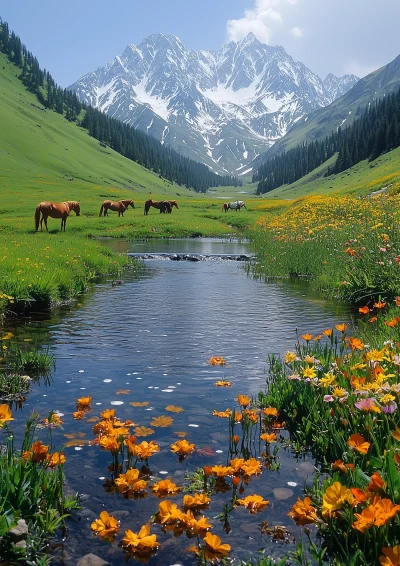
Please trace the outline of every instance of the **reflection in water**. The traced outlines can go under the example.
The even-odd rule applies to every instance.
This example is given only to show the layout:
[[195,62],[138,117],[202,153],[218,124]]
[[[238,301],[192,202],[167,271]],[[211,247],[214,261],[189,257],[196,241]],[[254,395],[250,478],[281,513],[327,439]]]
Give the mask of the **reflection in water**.
[[[213,409],[220,411],[233,407],[238,393],[255,394],[264,387],[267,355],[273,353],[282,353],[294,347],[296,331],[316,333],[343,320],[334,315],[328,302],[316,302],[304,292],[304,288],[265,283],[246,277],[241,264],[234,262],[178,262],[153,260],[148,261],[139,275],[127,271],[120,286],[112,286],[111,281],[98,285],[95,292],[81,300],[82,305],[48,321],[32,321],[26,326],[13,329],[18,339],[31,338],[49,346],[55,354],[57,366],[53,386],[37,386],[15,424],[16,431],[33,409],[45,417],[50,409],[64,412],[64,430],[53,431],[53,440],[57,446],[66,442],[65,434],[74,433],[87,440],[93,438],[91,424],[71,419],[78,396],[92,395],[93,416],[113,405],[121,419],[129,419],[148,428],[153,417],[168,414],[174,416],[172,427],[157,429],[151,438],[160,443],[162,453],[151,458],[152,473],[159,478],[170,476],[182,486],[186,471],[207,464],[227,464],[228,421],[210,416]],[[95,446],[67,447],[66,474],[70,488],[84,494],[84,508],[78,526],[72,525],[65,549],[67,559],[58,563],[75,564],[82,555],[93,552],[115,565],[122,563],[122,552],[114,545],[110,548],[91,538],[89,524],[105,507],[110,513],[116,511],[125,529],[137,530],[157,510],[158,500],[151,495],[146,499],[125,501],[117,494],[104,493],[103,484],[107,485],[109,456]],[[289,526],[295,532],[287,513],[314,467],[308,458],[299,463],[282,449],[279,454],[281,462],[280,472],[266,472],[252,482],[247,494],[257,492],[272,502],[264,514],[251,518],[245,509],[237,509],[231,518],[232,534],[235,538],[235,556],[242,558],[270,544],[257,525],[262,520]],[[121,251],[172,252],[207,253],[252,253],[247,244],[195,240],[157,242],[110,242],[110,246]],[[161,535],[162,546],[169,550],[150,559],[150,564],[195,564],[195,558],[185,552],[189,542],[183,537],[176,541],[169,535]],[[186,438],[202,450],[182,463],[169,451],[169,444],[177,440],[176,432],[186,433]],[[209,516],[215,518],[222,510],[224,499],[222,494],[214,497]],[[225,367],[211,367],[206,362],[212,355],[223,355],[227,362]],[[227,379],[234,384],[229,390],[212,386],[216,379]],[[169,404],[182,406],[185,411],[173,415],[164,411]],[[213,530],[228,542],[217,519]],[[148,406],[132,407],[131,402],[146,402]],[[274,544],[270,553],[279,554],[279,545]],[[288,489],[288,480],[298,486]]]

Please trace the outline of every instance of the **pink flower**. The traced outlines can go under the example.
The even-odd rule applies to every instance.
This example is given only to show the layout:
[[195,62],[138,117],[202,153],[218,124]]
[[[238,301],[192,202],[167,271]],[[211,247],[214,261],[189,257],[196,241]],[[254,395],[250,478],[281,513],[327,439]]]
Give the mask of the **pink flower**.
[[382,407],[382,411],[387,414],[391,414],[397,410],[397,406],[396,402],[392,401],[386,405]]
[[332,402],[334,401],[334,397],[331,395],[325,395],[323,399],[325,403],[326,402]]

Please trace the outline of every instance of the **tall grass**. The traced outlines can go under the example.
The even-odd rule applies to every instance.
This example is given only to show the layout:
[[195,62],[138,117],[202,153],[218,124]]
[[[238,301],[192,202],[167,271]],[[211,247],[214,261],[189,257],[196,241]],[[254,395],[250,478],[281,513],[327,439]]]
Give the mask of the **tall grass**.
[[310,278],[313,286],[316,290],[360,304],[376,299],[380,296],[394,297],[400,290],[400,236],[398,224],[400,196],[385,196],[372,199],[358,199],[326,197],[313,197],[299,201],[282,213],[259,221],[253,234],[259,260],[255,268],[255,273],[260,276],[273,277],[306,276]]
[[113,254],[110,250],[96,242],[72,235],[39,233],[34,235],[19,234],[3,237],[0,246],[0,311],[20,312],[25,309],[41,309],[72,300],[86,290],[90,282],[97,277],[108,274],[118,275],[124,265],[129,263],[128,258]]

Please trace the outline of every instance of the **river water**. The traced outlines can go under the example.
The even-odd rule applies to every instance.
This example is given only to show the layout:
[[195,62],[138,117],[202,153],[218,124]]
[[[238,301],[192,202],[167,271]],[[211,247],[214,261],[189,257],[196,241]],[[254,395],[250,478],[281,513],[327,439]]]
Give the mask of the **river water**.
[[[59,447],[68,442],[75,445],[66,448],[65,472],[69,489],[82,494],[83,509],[70,521],[66,541],[55,552],[55,564],[73,565],[85,554],[92,552],[114,565],[124,564],[124,555],[117,543],[106,544],[93,537],[89,525],[104,509],[121,520],[121,538],[127,528],[137,532],[157,510],[159,501],[149,490],[146,499],[123,499],[120,493],[109,493],[106,480],[111,478],[109,453],[86,443],[94,437],[91,422],[73,420],[77,397],[92,396],[92,417],[107,408],[115,408],[121,420],[130,419],[140,426],[150,427],[153,417],[167,415],[175,419],[168,428],[155,428],[151,436],[137,440],[157,440],[162,450],[149,461],[152,475],[159,479],[169,477],[182,486],[185,475],[204,465],[227,464],[228,458],[228,420],[211,416],[212,411],[233,408],[238,394],[257,395],[258,391],[264,390],[268,355],[294,349],[297,330],[316,334],[336,324],[349,321],[350,315],[340,306],[311,298],[306,287],[280,283],[267,283],[247,277],[242,262],[209,260],[193,262],[152,259],[145,262],[140,270],[127,270],[120,281],[104,280],[76,306],[31,319],[24,325],[5,327],[15,334],[15,341],[26,347],[32,344],[39,348],[49,348],[56,358],[56,368],[49,385],[36,385],[21,411],[15,411],[13,427],[18,437],[27,416],[34,410],[45,418],[51,409],[63,413],[64,428],[53,430],[53,443]],[[271,502],[266,510],[256,516],[241,507],[231,513],[229,535],[225,532],[219,516],[227,500],[227,494],[216,494],[206,514],[214,525],[213,532],[232,546],[232,556],[244,559],[265,547],[271,555],[281,555],[284,543],[271,542],[271,537],[260,529],[260,523],[268,520],[269,526],[286,525],[295,536],[300,533],[286,514],[302,492],[304,481],[312,475],[313,465],[309,455],[298,461],[281,447],[279,451],[280,471],[267,471],[251,481],[242,497],[258,492]],[[248,243],[201,239],[137,242],[113,241],[108,244],[120,252],[151,253],[248,254],[252,252]],[[192,542],[183,535],[178,539],[155,524],[152,528],[161,544],[158,553],[148,561],[151,565],[196,564],[195,555],[187,550]],[[183,433],[200,451],[181,462],[168,449],[177,439]],[[210,356],[225,356],[226,366],[209,366]],[[221,378],[232,381],[232,388],[217,388],[213,383]],[[184,408],[179,414],[165,411],[170,404]],[[131,402],[148,402],[143,407],[133,407]],[[173,500],[179,504],[181,495]]]

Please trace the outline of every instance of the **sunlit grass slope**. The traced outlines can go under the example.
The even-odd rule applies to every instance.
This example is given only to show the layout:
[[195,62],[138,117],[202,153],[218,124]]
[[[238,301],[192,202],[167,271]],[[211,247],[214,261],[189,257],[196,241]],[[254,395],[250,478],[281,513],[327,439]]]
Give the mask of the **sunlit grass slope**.
[[364,160],[353,167],[339,174],[323,177],[328,167],[334,163],[335,157],[333,157],[318,168],[294,183],[280,187],[261,196],[266,198],[291,199],[311,195],[339,194],[350,196],[365,196],[374,191],[389,185],[395,188],[400,184],[400,147],[388,153],[371,162]]

